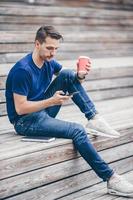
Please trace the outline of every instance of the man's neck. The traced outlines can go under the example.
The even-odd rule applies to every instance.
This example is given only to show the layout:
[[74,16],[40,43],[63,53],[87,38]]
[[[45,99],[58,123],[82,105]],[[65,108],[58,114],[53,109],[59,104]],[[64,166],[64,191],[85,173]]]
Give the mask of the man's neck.
[[45,62],[41,59],[40,58],[35,50],[34,50],[32,54],[32,57],[33,61],[38,68],[42,68],[42,67],[44,63]]

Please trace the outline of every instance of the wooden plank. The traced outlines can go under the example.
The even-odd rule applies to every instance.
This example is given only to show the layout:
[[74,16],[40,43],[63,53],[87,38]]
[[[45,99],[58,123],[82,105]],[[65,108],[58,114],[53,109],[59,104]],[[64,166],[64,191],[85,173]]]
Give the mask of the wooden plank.
[[[87,172],[79,174],[75,176],[69,177],[60,181],[54,182],[56,183],[49,184],[45,186],[34,189],[35,190],[28,191],[19,195],[15,196],[10,199],[15,200],[17,200],[19,197],[19,200],[26,199],[32,200],[39,199],[37,200],[42,200],[45,198],[46,200],[51,199],[55,199],[63,196],[77,191],[90,186],[99,182],[99,180],[94,173],[87,171]],[[131,165],[132,159],[131,157],[130,160],[131,158],[130,162],[128,159],[128,164],[123,161],[127,161],[126,159],[118,162],[112,163],[111,166],[115,168],[116,166],[119,167],[119,173],[121,173],[125,172],[127,167],[128,167],[129,170],[131,170],[132,164]],[[52,188],[52,193],[51,191]]]
[[[88,92],[92,91],[99,90],[97,91],[104,90],[109,90],[114,88],[131,87],[133,86],[133,77],[124,77],[120,78],[107,79],[97,80],[92,80],[86,81],[82,84],[85,90],[90,91]],[[5,95],[5,90],[0,90],[0,103],[6,102]],[[0,84],[2,82],[4,81],[2,77],[2,81],[0,80]],[[0,78],[1,79],[1,76]]]
[[[112,30],[120,32],[121,31],[125,32],[130,31],[132,31],[133,27],[132,26],[132,21],[121,20],[121,23],[124,27],[122,29],[122,25],[121,25],[120,26],[120,22],[114,21],[109,23],[103,20],[99,21],[93,20],[90,21],[91,27],[91,31],[108,31],[112,31]],[[42,27],[42,23],[35,24],[29,25],[31,24],[22,24],[0,23],[0,30],[3,31],[17,31],[19,28],[19,31],[28,30],[33,31],[37,30],[41,25]],[[69,25],[60,25],[62,24],[56,25],[54,22],[50,24],[57,27],[55,28],[57,29],[63,33],[64,31],[68,32],[68,30],[75,31],[79,31],[77,32],[84,31],[89,31],[88,26],[89,28],[89,25],[81,24],[80,25],[76,24],[75,26]],[[126,40],[129,41],[129,39]]]
[[[89,92],[90,96],[93,100],[93,101],[97,101],[110,99],[123,97],[130,96],[133,94],[133,87],[126,87],[124,88],[118,88],[107,90],[95,91],[91,91]],[[0,117],[6,115],[7,115],[6,106],[6,105],[7,104],[4,103],[0,104]],[[70,102],[69,100],[66,104],[65,102],[65,105],[71,105],[72,103],[71,99]]]
[[[89,50],[76,52],[76,51],[72,53],[70,52],[59,52],[61,53],[57,54],[56,59],[59,60],[68,60],[77,59],[80,55],[84,55],[89,56],[93,58],[99,58],[103,57],[108,58],[108,56],[109,54],[111,58],[112,57],[114,56],[114,50],[112,49],[109,49],[105,50],[101,50],[101,52],[100,52],[97,50],[93,51]],[[24,53],[5,53],[4,55],[3,53],[3,57],[1,53],[0,55],[0,59],[1,59],[0,63],[7,63],[16,62],[27,54]],[[124,56],[132,56],[132,49],[118,49],[116,50],[115,48],[115,56],[121,57]]]
[[[104,196],[104,199],[108,200],[111,198],[109,197],[114,198],[115,198],[115,200],[118,198],[115,196],[112,196],[108,194],[107,193],[106,183],[104,182],[97,184],[93,186],[79,191],[74,193],[58,199],[63,200],[83,200],[87,199],[92,200],[92,199],[99,200],[100,197],[103,196]],[[127,172],[122,175],[125,179],[130,181],[132,184],[133,180],[133,172],[132,170],[128,172]],[[122,200],[123,199],[122,197],[118,197],[120,199],[118,200]],[[126,199],[124,198],[124,200]],[[118,170],[119,172],[119,169]]]
[[[57,164],[58,165],[49,166],[46,168],[40,169],[32,172],[28,172],[28,176],[27,177],[27,173],[17,176],[6,179],[1,181],[2,186],[0,190],[0,196],[3,198],[14,194],[32,189],[38,187],[43,186],[48,184],[70,176],[76,175],[79,173],[84,172],[88,170],[88,164],[82,159],[75,160],[69,161]],[[121,146],[115,147],[113,149],[114,154],[112,155],[111,153],[112,149],[108,150],[105,150],[100,153],[104,160],[106,160],[108,163],[117,161],[118,159],[120,160],[124,158],[129,157],[132,155],[133,145],[129,143]],[[55,175],[50,175],[53,171]],[[130,150],[127,151],[127,145]],[[121,150],[121,154],[119,153]],[[75,170],[75,166],[76,164],[76,168]],[[125,170],[129,170],[128,168]]]
[[94,91],[93,93],[93,90],[90,94],[90,95],[94,101],[99,101],[99,100],[116,98],[120,97],[119,98],[121,97],[130,96],[133,94],[133,89],[132,87],[130,88],[120,88],[109,90],[103,90],[99,92]]
[[0,103],[5,103],[6,102],[5,97],[5,90],[0,90]]
[[[3,151],[3,156],[1,156],[0,175],[1,179],[23,173],[30,170],[34,170],[61,162],[73,159],[79,157],[79,154],[75,151],[73,146],[70,140],[65,140],[61,139],[63,140],[56,140],[56,143],[51,144],[44,144],[44,145],[36,143],[36,145],[34,144],[30,145],[31,143],[29,142],[30,147],[23,148],[23,150],[21,150],[21,154],[19,154],[15,155],[17,150],[10,150],[13,152],[11,153],[8,152],[8,157],[5,157],[4,153]],[[109,148],[115,147],[119,145],[133,141],[132,132],[133,129],[128,130],[123,132],[121,137],[117,139],[102,138],[97,140],[96,139],[92,139],[92,141],[94,145],[98,151]],[[14,157],[13,159],[13,155],[14,153]]]
[[[111,111],[105,108],[106,109],[98,109],[100,108],[96,106],[97,109],[105,119],[109,122],[112,127],[116,129],[121,130],[127,127],[127,129],[130,125],[131,127],[133,126],[133,122],[131,120],[133,116],[133,110],[130,109],[132,108],[119,110],[117,111],[116,109],[116,112],[109,112]],[[80,112],[79,111],[77,107],[75,107],[74,113],[73,115],[71,109],[68,115],[64,109],[62,109],[57,117],[59,119],[63,119],[67,121],[69,121],[71,118],[71,122],[75,122],[75,118],[76,120],[76,122],[80,123],[85,126],[87,122],[83,114]],[[130,122],[128,127],[128,121]],[[125,119],[125,115],[127,116]],[[103,103],[102,106],[104,106]],[[106,106],[106,104],[104,105]]]
[[61,30],[65,30],[64,31],[71,27],[73,28],[73,26],[78,26],[81,28],[79,29],[89,30],[88,27],[88,25],[92,27],[90,28],[95,28],[95,26],[106,26],[109,28],[110,25],[110,30],[112,30],[111,27],[121,27],[122,24],[125,25],[125,26],[127,30],[131,30],[132,28],[133,23],[132,21],[132,17],[130,16],[126,18],[121,17],[117,16],[111,16],[109,15],[105,17],[106,16],[100,16],[100,18],[93,16],[87,18],[73,17],[72,18],[68,17],[58,17],[45,16],[47,17],[39,16],[24,16],[23,19],[20,15],[18,16],[7,15],[7,16],[4,15],[0,17],[1,30],[3,26],[4,27],[6,27],[8,24],[12,25],[12,31],[16,26],[19,27],[24,27],[24,25],[31,27],[31,25],[36,26],[38,26],[42,24],[49,24],[49,21],[51,21],[51,25],[53,25],[57,27]]
[[60,5],[61,6],[74,6],[78,7],[78,6],[82,7],[87,6],[93,7],[94,6],[98,8],[102,8],[100,7],[107,8],[105,7],[109,8],[118,9],[118,8],[121,9],[119,8],[127,9],[129,5],[132,9],[132,0],[123,0],[123,3],[120,3],[118,0],[106,1],[95,0],[95,2],[92,0],[91,0],[88,2],[87,0],[83,0],[79,2],[75,2],[75,0],[48,0],[50,1],[42,0],[34,0],[34,2],[33,3],[28,0],[20,0],[19,2],[15,0],[11,0],[9,4],[9,2],[8,0],[4,0],[4,2],[0,2],[0,5],[3,6],[7,6],[7,7],[16,5],[20,5],[20,2],[22,6],[24,2],[25,3],[30,3],[32,5],[38,4],[42,4],[50,6]]
[[[95,105],[100,114],[107,116],[105,115],[111,114],[113,117],[113,114],[118,112],[131,109],[131,108],[133,105],[133,96],[129,96],[131,97],[120,98],[107,100],[99,101],[100,102],[95,102]],[[76,107],[78,106],[70,105],[68,106],[70,107],[66,106],[62,106],[61,110],[60,111],[57,116],[57,117],[61,118],[61,117],[65,116],[66,119],[69,119],[71,117],[72,120],[73,116],[78,115],[78,113],[80,113],[78,108]],[[7,123],[7,120],[4,121]],[[81,113],[80,117],[82,115]]]
[[[120,31],[110,31],[107,35],[107,32],[103,30],[104,31],[92,31],[78,32],[78,37],[75,37],[76,30],[73,32],[64,32],[63,37],[64,35],[65,42],[70,42],[71,44],[72,40],[74,42],[91,42],[89,43],[96,42],[101,42],[102,40],[103,44],[105,41],[114,41],[114,43],[117,42],[125,42],[123,41],[131,42],[133,41],[133,37],[131,32],[129,31],[125,31],[124,34]],[[21,32],[17,30],[18,31],[8,31],[10,32],[0,31],[0,34],[1,32],[0,39],[1,43],[14,43],[14,41],[17,43],[33,43],[35,35],[35,28],[34,31],[30,31],[30,28],[29,31],[26,32],[26,31]]]
[[[106,182],[101,182],[97,184],[82,190],[76,192],[72,194],[70,194],[64,197],[58,199],[63,200],[73,200],[71,199],[80,200],[90,199],[88,200],[96,199],[94,200],[98,199],[99,200],[100,197],[104,195],[105,199],[108,200],[108,197],[111,197],[107,192]],[[122,176],[131,182],[133,182],[133,171],[129,171],[129,172],[124,173]],[[115,196],[113,197],[117,199],[117,197]],[[120,199],[122,198],[121,196]],[[125,198],[123,199],[125,200]],[[127,161],[128,163],[128,160]],[[118,170],[119,172],[119,169]]]
[[[109,26],[109,25],[105,23],[103,24],[99,24],[101,23],[94,25],[92,23],[91,27],[91,31],[95,31],[95,32],[102,31],[109,31],[109,32],[113,30],[113,31],[118,32],[122,31],[125,32],[131,32],[133,29],[132,25],[126,26],[124,23],[123,26],[118,25],[114,23],[114,26],[113,24]],[[33,31],[35,32],[41,25],[42,27],[42,23],[40,24],[32,24],[32,26],[27,24],[22,24],[19,26],[14,24],[14,25],[3,23],[1,23],[0,26],[0,31],[9,31],[7,32],[14,31],[18,31],[18,28],[20,32],[27,30],[29,30],[26,32]],[[63,34],[64,32],[68,32],[68,30],[75,31],[90,31],[88,28],[88,24],[87,26],[83,25],[78,26],[78,25],[73,26],[61,25],[57,25],[54,23],[50,25],[56,26],[57,29]]]
[[4,76],[0,76],[0,90],[3,89],[5,89],[5,85],[6,77]]
[[[122,110],[123,111],[127,109],[130,109],[133,105],[133,97],[131,96],[132,97],[127,97],[119,99],[108,100],[96,102],[95,104],[99,112],[103,115],[105,115],[105,119],[106,117],[106,115],[105,114],[108,113],[112,114],[118,112]],[[62,107],[58,115],[57,114],[57,118],[64,119],[64,115],[66,120],[75,120],[75,113],[77,117],[78,115],[79,117],[79,109],[75,106],[72,104],[73,105],[69,105],[69,107],[63,106]],[[1,125],[0,128],[0,134],[2,134],[8,132],[10,132],[9,133],[13,131],[13,126],[10,124],[8,119],[7,116],[3,116],[5,117],[1,117],[0,120]],[[77,118],[81,118],[80,120],[84,117],[82,116],[84,115],[80,114],[80,117]],[[127,114],[127,118],[129,116],[128,112]],[[107,119],[110,121],[112,121],[112,119]],[[117,118],[116,116],[115,120],[115,122]],[[122,115],[121,113],[120,116]],[[112,122],[111,124],[113,125]],[[82,121],[78,121],[80,122]]]
[[[120,49],[121,48],[122,48],[124,44],[124,48],[130,50],[128,49],[132,49],[132,44],[127,42],[121,43],[112,43],[111,41],[108,43],[101,43],[99,42],[98,44],[94,43],[89,44],[87,43],[78,43],[78,40],[77,43],[62,43],[61,45],[58,53],[63,52],[69,52],[73,53],[75,50],[75,52],[88,51],[96,51],[100,50],[102,51],[110,49],[110,50],[114,49],[112,50],[118,49],[118,44]],[[33,49],[34,44],[28,43],[24,43],[22,44],[18,43],[14,43],[8,44],[10,43],[3,43],[5,44],[0,44],[0,53],[26,53],[32,51]],[[80,45],[80,49],[79,47]]]
[[[93,57],[91,58],[92,62],[92,69],[89,74],[87,78],[87,80],[107,78],[119,77],[128,76],[132,76],[133,74],[133,57],[129,57],[116,57],[100,58],[94,59]],[[7,64],[2,63],[1,65],[0,63],[0,76],[6,76],[11,68],[15,63],[5,63]],[[60,64],[62,64],[63,68],[68,68],[68,67],[74,70],[75,68],[76,70],[76,59],[72,59],[74,60],[59,60]]]
[[[15,154],[14,156],[18,153],[16,152],[22,152],[23,154],[23,148],[27,149],[28,152],[29,146],[35,147],[34,146],[34,144],[38,144],[39,143],[35,143],[29,142],[31,143],[23,142],[21,140],[22,137],[14,134],[15,133],[10,133],[8,134],[13,136],[8,138],[10,139],[4,140],[0,136],[1,140],[0,144],[1,142],[0,156],[9,156],[10,154],[12,155],[14,150]],[[122,137],[125,133],[129,133],[130,132],[130,128],[133,128],[132,118],[133,116],[128,116],[128,114],[126,120],[119,119],[121,120],[117,120],[114,118],[113,120],[109,120],[107,121],[111,121],[111,126],[112,124],[114,128],[117,127],[117,131],[118,129],[120,133],[121,131],[121,135]],[[56,145],[58,142],[58,140],[53,143],[50,144],[52,145]],[[79,122],[79,120],[76,122],[79,123],[83,125],[85,125],[85,123]],[[48,146],[44,144],[43,147],[47,147]],[[65,142],[67,142],[67,140],[62,140]],[[124,124],[124,128],[122,125],[120,124]],[[51,146],[49,145],[48,145],[49,148]],[[86,122],[85,119],[84,122]],[[1,135],[3,135],[2,133]],[[129,139],[131,139],[130,137]],[[19,147],[19,151],[18,150]],[[10,153],[11,151],[12,153]],[[119,116],[120,118],[120,115]],[[69,120],[70,122],[70,119]],[[4,152],[4,155],[3,154]]]
[[119,10],[110,10],[100,9],[90,8],[88,7],[84,8],[66,7],[65,9],[61,9],[61,7],[57,6],[56,7],[42,6],[33,6],[21,5],[21,7],[19,6],[9,7],[11,8],[5,7],[0,7],[1,16],[2,14],[7,15],[20,15],[24,16],[29,15],[27,16],[32,16],[34,12],[34,16],[38,15],[39,16],[49,16],[47,15],[54,16],[65,16],[73,17],[77,16],[82,17],[91,17],[93,12],[93,16],[98,16],[104,14],[102,15],[106,16],[110,15],[113,16],[115,15],[120,17],[121,16],[125,17],[130,16],[132,17],[132,12],[125,11]]

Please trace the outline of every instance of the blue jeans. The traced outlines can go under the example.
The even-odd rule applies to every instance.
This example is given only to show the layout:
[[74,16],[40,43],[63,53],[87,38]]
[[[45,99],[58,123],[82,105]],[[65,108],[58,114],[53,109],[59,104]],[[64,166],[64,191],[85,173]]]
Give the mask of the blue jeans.
[[[72,139],[75,146],[81,155],[87,162],[92,168],[99,177],[103,179],[103,181],[107,181],[111,177],[114,172],[108,165],[100,156],[97,152],[94,147],[91,143],[83,126],[77,123],[68,122],[61,120],[55,118],[61,106],[52,106],[40,111],[25,115],[25,116],[21,117],[15,125],[16,132],[21,135],[30,136],[46,136],[50,137],[63,138]],[[92,118],[97,112],[93,103],[89,96],[86,93],[84,89],[78,80],[75,73],[71,70],[62,70],[58,76],[54,80],[50,85],[45,94],[45,99],[50,98],[57,90],[62,90],[66,93],[67,92],[71,93],[75,91],[80,91],[80,93],[73,95],[72,99],[74,102],[85,115],[88,120]]]

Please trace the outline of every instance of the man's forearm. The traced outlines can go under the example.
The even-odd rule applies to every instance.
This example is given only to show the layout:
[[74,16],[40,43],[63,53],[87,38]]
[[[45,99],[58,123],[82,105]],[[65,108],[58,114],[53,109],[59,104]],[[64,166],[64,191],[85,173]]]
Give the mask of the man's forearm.
[[53,106],[53,102],[52,98],[49,98],[49,99],[37,101],[26,101],[20,105],[19,106],[18,110],[17,108],[17,112],[19,115],[28,114],[34,112],[36,112],[44,109],[48,107]]

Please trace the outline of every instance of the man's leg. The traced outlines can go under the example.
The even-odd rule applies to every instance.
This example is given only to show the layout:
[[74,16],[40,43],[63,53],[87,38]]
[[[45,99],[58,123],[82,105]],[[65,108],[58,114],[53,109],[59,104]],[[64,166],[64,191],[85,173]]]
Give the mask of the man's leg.
[[48,115],[45,110],[39,112],[30,114],[21,118],[17,123],[15,126],[16,132],[26,136],[43,136],[50,137],[63,138],[72,139],[75,146],[81,155],[83,157],[96,173],[97,175],[105,181],[107,181],[112,175],[114,173],[112,169],[110,169],[108,165],[99,155],[92,144],[91,144],[85,131],[81,124],[74,123],[68,122],[56,119]]
[[[72,99],[74,102],[85,115],[85,116],[88,120],[88,123],[86,129],[88,132],[94,135],[99,135],[111,137],[119,137],[120,135],[119,133],[112,129],[109,125],[98,113],[93,102],[86,92],[77,78],[76,74],[71,70],[62,70],[58,76],[51,84],[47,90],[45,94],[45,98],[49,98],[50,97],[58,90],[63,90],[65,94],[66,92],[71,93],[78,91],[80,92],[76,94],[72,97]],[[47,110],[51,116],[55,117],[59,110],[60,106],[53,106],[53,108],[48,108]]]
[[[46,99],[52,97],[55,92],[59,90],[63,90],[65,94],[66,92],[71,93],[72,93],[76,91],[79,91],[79,93],[74,95],[72,98],[72,99],[74,102],[85,115],[86,119],[90,119],[95,116],[97,112],[93,103],[91,99],[86,93],[84,89],[78,80],[76,75],[73,70],[65,69],[67,70],[62,70],[58,76],[54,79],[45,93],[45,97]],[[55,117],[58,112],[60,108],[60,106],[55,106],[45,109],[49,112],[50,116],[51,116]]]
[[120,176],[115,174],[114,172],[108,165],[99,155],[92,144],[90,142],[84,129],[81,125],[74,123],[62,121],[49,116],[45,111],[41,111],[39,112],[30,114],[20,119],[15,126],[17,133],[21,133],[22,135],[31,136],[43,136],[50,137],[63,138],[72,139],[75,146],[81,155],[87,162],[92,168],[99,177],[103,179],[103,181],[107,181],[107,183],[108,193],[113,194],[120,196],[122,196],[133,197],[133,185],[128,182],[120,177]]

